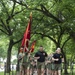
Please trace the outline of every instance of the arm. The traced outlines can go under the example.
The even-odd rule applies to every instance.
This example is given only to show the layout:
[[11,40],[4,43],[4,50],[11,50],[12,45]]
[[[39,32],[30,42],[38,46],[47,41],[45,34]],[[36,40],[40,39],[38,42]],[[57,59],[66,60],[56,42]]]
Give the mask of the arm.
[[18,58],[18,60],[21,60],[21,53],[19,53]]
[[52,57],[53,62],[54,61],[58,61],[60,59],[56,59]]
[[23,53],[19,53],[18,58],[18,60],[20,60],[26,55]]
[[40,58],[41,57],[34,57],[35,60],[36,58],[36,60]]
[[37,52],[34,57],[35,60],[38,60],[40,58]]

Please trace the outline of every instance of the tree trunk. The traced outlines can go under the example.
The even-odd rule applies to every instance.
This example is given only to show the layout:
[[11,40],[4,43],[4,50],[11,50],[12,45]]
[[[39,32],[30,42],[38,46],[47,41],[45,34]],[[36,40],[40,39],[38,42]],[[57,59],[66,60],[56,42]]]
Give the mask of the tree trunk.
[[[16,75],[18,75],[18,73],[20,69],[19,65],[19,61],[17,59],[16,71]],[[18,48],[18,52],[17,56],[18,56],[20,47]]]
[[7,68],[6,66],[7,71],[6,72],[10,74],[8,75],[10,75],[11,67],[10,69],[11,59],[11,53],[13,45],[13,40],[10,40],[8,49],[7,54]]
[[63,53],[64,61],[64,74],[68,74],[67,67],[68,67],[66,58],[66,54],[64,53],[63,49],[61,49],[62,55]]
[[67,74],[68,74],[67,67],[68,67],[66,57],[65,53],[64,55],[63,53],[64,57],[64,73]]

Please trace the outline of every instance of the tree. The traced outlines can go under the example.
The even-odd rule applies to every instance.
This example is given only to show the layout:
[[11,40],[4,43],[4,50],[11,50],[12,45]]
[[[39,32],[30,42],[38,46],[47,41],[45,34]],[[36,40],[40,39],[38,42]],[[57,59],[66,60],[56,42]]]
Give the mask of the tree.
[[[59,47],[61,47],[63,55],[64,55],[65,61],[65,73],[67,73],[66,65],[67,61],[66,60],[66,56],[64,47],[69,40],[73,38],[74,38],[75,34],[74,36],[75,28],[74,23],[75,23],[74,19],[75,15],[74,12],[75,14],[75,7],[74,9],[75,4],[74,0],[67,0],[69,1],[63,0],[50,0],[52,1],[47,0],[43,0],[39,1],[41,0],[36,1],[26,0],[25,1],[23,0],[19,1],[21,0],[10,0],[12,1],[5,0],[7,1],[3,0],[1,2],[1,6],[0,10],[1,8],[0,16],[1,14],[0,21],[0,30],[9,37],[9,41],[8,54],[9,54],[7,62],[8,61],[10,61],[6,63],[9,65],[10,65],[9,63],[10,63],[11,52],[13,45],[20,41],[16,39],[20,39],[22,37],[15,37],[18,36],[25,30],[20,30],[23,29],[24,29],[25,24],[23,23],[26,23],[28,18],[27,15],[28,16],[30,11],[33,11],[33,17],[32,34],[42,35],[38,37],[44,38],[45,37],[46,37],[50,39],[52,41],[53,41],[56,46],[56,48]],[[9,68],[9,67],[8,65],[8,70]],[[10,5],[11,3],[11,7]],[[24,16],[25,14],[26,16]]]
[[[21,22],[22,18],[19,19],[19,16],[17,19],[17,15],[21,13],[23,10],[24,12],[24,9],[20,9],[20,7],[18,7],[18,4],[17,6],[15,2],[12,3],[12,2],[8,0],[4,1],[6,0],[1,0],[0,3],[1,8],[0,9],[1,10],[0,15],[1,15],[0,20],[0,31],[9,38],[9,42],[7,54],[7,71],[10,75],[10,63],[11,55],[12,47],[17,43],[21,41],[22,37],[21,36],[17,38],[14,38],[20,34],[20,31],[18,30],[22,30],[20,28],[20,23],[23,23]],[[16,20],[15,18],[16,15]],[[11,4],[11,5],[10,6],[10,4]],[[12,7],[11,8],[11,6],[12,6]],[[16,23],[16,21],[17,21],[17,22]]]
[[[15,2],[21,5],[26,7],[28,10],[32,10],[37,13],[35,17],[36,20],[38,20],[37,22],[41,21],[39,22],[41,23],[34,23],[36,24],[34,32],[35,31],[37,31],[33,33],[35,34],[39,34],[43,37],[47,37],[55,43],[56,47],[61,47],[63,55],[64,55],[65,63],[65,73],[67,73],[67,70],[66,63],[67,65],[66,56],[64,52],[64,47],[66,43],[70,40],[74,33],[73,26],[75,30],[74,23],[74,15],[75,17],[74,11],[75,13],[74,9],[75,11],[74,5],[75,7],[74,0],[70,1],[71,0],[65,1],[67,0],[53,0],[51,1],[47,0],[39,1],[41,0],[36,1],[32,1],[32,2],[29,0],[28,0],[25,2],[21,1],[23,2],[19,2],[15,0]],[[66,35],[66,37],[63,42],[62,40]],[[39,15],[38,17],[36,16]]]

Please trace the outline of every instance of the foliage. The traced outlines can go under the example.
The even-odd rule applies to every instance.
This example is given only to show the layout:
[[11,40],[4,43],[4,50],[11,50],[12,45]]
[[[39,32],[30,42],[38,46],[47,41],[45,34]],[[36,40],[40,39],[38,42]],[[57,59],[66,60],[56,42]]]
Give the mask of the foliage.
[[[50,53],[50,52],[55,50],[56,47],[61,47],[63,53],[66,52],[66,54],[71,55],[73,54],[74,55],[72,52],[73,50],[74,52],[74,42],[71,40],[74,40],[75,36],[75,13],[74,15],[75,11],[75,0],[66,0],[68,1],[64,0],[40,0],[42,1],[38,0],[39,1],[33,0],[21,0],[23,1],[17,0],[1,0],[0,3],[0,34],[1,36],[0,40],[3,41],[4,41],[3,43],[1,41],[0,46],[0,47],[2,54],[4,51],[4,53],[9,51],[11,52],[12,49],[13,55],[14,54],[19,52],[15,52],[18,51],[18,47],[20,47],[22,36],[23,38],[23,34],[26,28],[29,18],[30,11],[31,12],[33,12],[33,18],[32,25],[31,29],[32,29],[31,35],[30,46],[33,40],[37,40],[37,41],[34,53],[37,51],[39,46],[42,45],[43,45],[47,52]],[[8,46],[8,51],[7,50],[5,52],[5,49],[7,49],[7,48]],[[1,37],[6,37],[6,39],[4,38]],[[4,42],[5,42],[6,42],[5,44]],[[10,47],[11,49],[9,49]]]
[[[0,36],[0,57],[4,58],[2,59],[6,58],[7,52],[8,39],[4,36]],[[6,42],[7,42],[7,43],[6,44]]]

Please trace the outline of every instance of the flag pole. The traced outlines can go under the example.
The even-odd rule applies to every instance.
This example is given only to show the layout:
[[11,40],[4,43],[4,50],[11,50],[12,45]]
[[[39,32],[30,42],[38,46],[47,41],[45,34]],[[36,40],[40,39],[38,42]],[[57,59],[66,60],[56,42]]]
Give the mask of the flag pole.
[[31,11],[30,16],[27,28],[25,34],[26,37],[24,41],[24,51],[27,51],[28,53],[29,49],[28,49],[30,37],[31,32],[31,28],[32,18],[32,13]]

